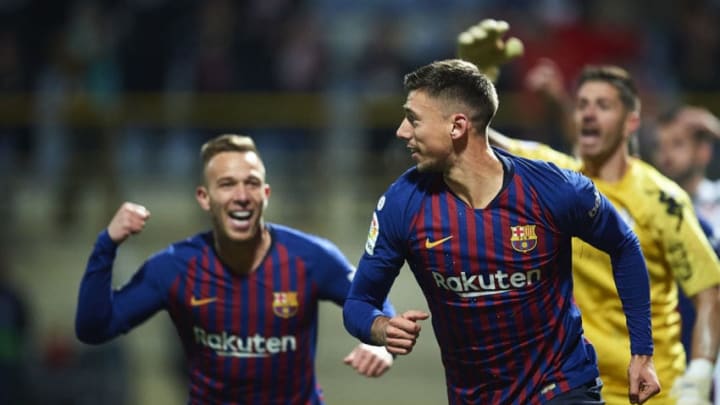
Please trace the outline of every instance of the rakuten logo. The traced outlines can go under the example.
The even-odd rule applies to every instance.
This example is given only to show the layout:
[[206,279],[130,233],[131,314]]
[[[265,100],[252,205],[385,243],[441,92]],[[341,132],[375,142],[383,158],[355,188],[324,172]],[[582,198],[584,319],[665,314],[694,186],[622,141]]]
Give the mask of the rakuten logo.
[[290,336],[272,337],[266,338],[257,334],[243,338],[239,336],[230,334],[224,331],[220,334],[210,334],[196,325],[193,329],[196,343],[215,350],[218,355],[223,356],[229,356],[245,358],[250,357],[265,357],[279,353],[283,353],[296,350],[296,341],[294,336]]
[[456,292],[460,297],[474,297],[488,295],[505,293],[515,289],[521,289],[540,281],[541,273],[539,269],[532,269],[526,272],[518,272],[511,274],[498,270],[494,273],[480,275],[476,274],[469,275],[462,271],[459,276],[450,276],[446,277],[442,274],[438,272],[432,272],[437,287],[450,291]]

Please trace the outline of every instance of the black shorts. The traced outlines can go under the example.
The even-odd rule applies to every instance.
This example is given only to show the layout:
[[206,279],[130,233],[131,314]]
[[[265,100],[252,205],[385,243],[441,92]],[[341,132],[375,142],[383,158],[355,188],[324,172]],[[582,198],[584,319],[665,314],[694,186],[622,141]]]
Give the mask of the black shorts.
[[601,380],[598,378],[589,382],[567,392],[561,394],[555,397],[548,402],[547,405],[604,405],[605,401],[602,399],[601,392],[603,385]]

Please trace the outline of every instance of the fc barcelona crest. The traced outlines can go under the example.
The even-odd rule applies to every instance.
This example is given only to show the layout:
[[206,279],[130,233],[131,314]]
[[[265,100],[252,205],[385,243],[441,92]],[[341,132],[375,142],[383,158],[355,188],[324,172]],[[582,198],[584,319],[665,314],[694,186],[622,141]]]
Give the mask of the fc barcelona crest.
[[273,312],[278,316],[282,318],[288,318],[293,316],[297,313],[298,307],[297,292],[273,292]]
[[511,226],[511,244],[513,249],[522,253],[526,253],[534,249],[537,244],[537,236],[535,233],[535,229],[536,225],[522,225],[518,226]]

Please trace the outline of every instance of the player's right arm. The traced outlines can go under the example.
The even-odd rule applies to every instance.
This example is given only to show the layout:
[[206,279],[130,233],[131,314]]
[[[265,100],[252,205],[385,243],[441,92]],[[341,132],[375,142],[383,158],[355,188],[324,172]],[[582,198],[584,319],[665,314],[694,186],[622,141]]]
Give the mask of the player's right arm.
[[397,355],[405,355],[411,352],[421,331],[421,325],[417,322],[429,318],[429,314],[423,311],[417,310],[409,310],[400,315],[389,318],[385,316],[376,317],[373,322],[371,329],[371,337],[372,341],[379,345],[384,345],[390,353]]
[[429,316],[425,312],[412,310],[390,317],[382,312],[383,304],[397,275],[405,260],[405,246],[407,239],[406,231],[409,227],[406,214],[412,203],[407,197],[403,198],[397,194],[404,195],[406,183],[404,177],[391,187],[385,195],[381,197],[373,214],[364,253],[359,264],[343,309],[344,324],[349,333],[365,343],[386,346],[389,352],[395,354],[406,354],[410,352],[420,329],[416,322]]
[[124,203],[117,212],[106,229],[100,233],[87,263],[86,270],[80,284],[75,324],[76,334],[79,340],[89,344],[103,343],[141,323],[162,307],[163,300],[156,285],[146,275],[147,262],[133,277],[131,281],[117,292],[112,290],[112,268],[118,246],[130,236],[141,231],[150,215],[144,207],[131,203]]

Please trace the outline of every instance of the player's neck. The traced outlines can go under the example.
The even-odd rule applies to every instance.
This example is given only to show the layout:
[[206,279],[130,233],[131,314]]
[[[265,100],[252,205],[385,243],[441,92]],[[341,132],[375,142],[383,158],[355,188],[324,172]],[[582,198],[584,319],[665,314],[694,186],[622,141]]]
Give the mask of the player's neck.
[[253,272],[259,267],[271,245],[271,236],[269,231],[263,226],[262,230],[253,238],[249,240],[240,242],[231,241],[226,239],[216,238],[215,247],[218,255],[230,272],[236,275],[247,275]]
[[502,164],[489,146],[483,145],[486,147],[478,148],[473,154],[469,148],[456,161],[443,175],[445,182],[452,192],[472,208],[477,209],[485,208],[495,198],[502,188],[504,171]]
[[628,169],[631,159],[625,148],[619,148],[616,152],[606,158],[601,160],[583,159],[583,165],[582,172],[589,177],[611,183],[620,181]]

